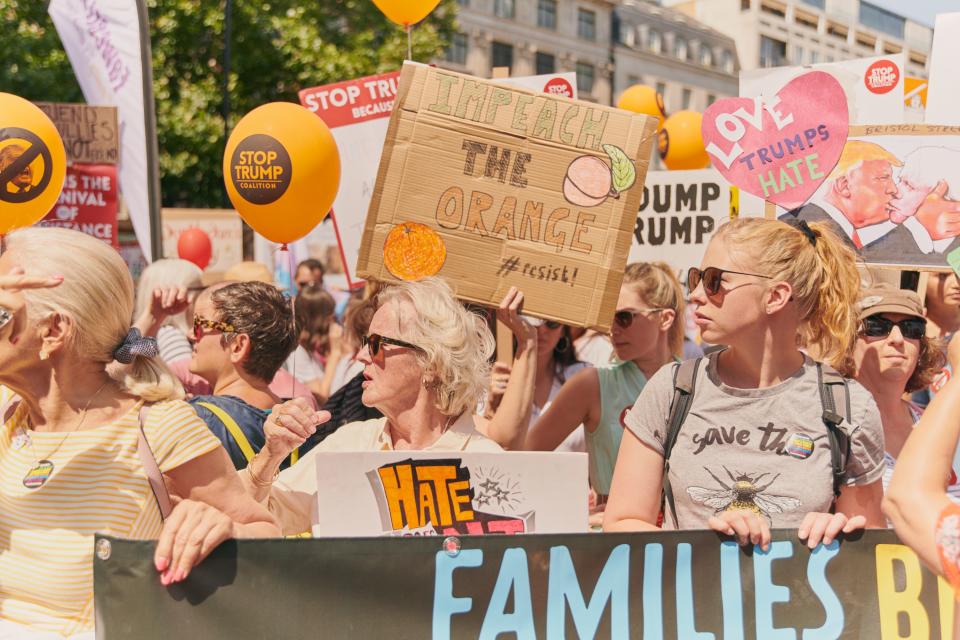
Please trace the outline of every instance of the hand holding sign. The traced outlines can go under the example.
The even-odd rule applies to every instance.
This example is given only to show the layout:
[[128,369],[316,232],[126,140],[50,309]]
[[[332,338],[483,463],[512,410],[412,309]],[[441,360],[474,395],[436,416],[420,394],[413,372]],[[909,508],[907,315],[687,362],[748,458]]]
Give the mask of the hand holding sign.
[[270,241],[281,244],[292,242],[306,235],[328,215],[338,189],[341,169],[338,150],[332,134],[324,122],[302,106],[290,103],[277,102],[264,105],[248,113],[236,126],[227,143],[223,165],[226,187],[231,201],[241,216],[251,227]]
[[794,208],[804,203],[817,189],[837,163],[847,138],[849,121],[846,97],[840,83],[826,72],[811,72],[798,77],[785,85],[774,97],[730,98],[716,101],[704,114],[702,129],[703,139],[714,166],[729,182],[753,194],[787,208]]
[[62,189],[66,172],[66,157],[63,142],[53,122],[37,107],[28,101],[10,94],[0,93],[0,236],[16,228],[29,226],[40,220],[53,208]]

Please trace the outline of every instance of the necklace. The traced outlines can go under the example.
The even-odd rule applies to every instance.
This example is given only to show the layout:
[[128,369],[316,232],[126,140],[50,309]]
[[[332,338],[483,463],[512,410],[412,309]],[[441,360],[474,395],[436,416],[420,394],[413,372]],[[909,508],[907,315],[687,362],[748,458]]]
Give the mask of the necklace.
[[54,463],[50,460],[72,434],[80,429],[84,422],[88,409],[92,402],[106,386],[110,380],[107,380],[89,399],[83,409],[78,424],[70,431],[66,435],[46,458],[42,459],[38,458],[31,438],[22,427],[19,428],[20,434],[29,446],[35,463],[28,471],[23,479],[23,485],[29,489],[36,489],[44,485],[52,475],[55,468]]

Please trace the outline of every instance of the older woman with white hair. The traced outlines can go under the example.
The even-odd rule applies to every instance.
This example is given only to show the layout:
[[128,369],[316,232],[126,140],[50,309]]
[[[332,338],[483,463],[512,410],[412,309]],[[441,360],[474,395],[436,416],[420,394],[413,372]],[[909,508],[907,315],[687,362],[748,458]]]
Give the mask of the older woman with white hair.
[[[241,474],[249,491],[277,517],[286,535],[310,529],[317,488],[316,455],[318,451],[430,450],[435,451],[501,451],[501,447],[477,431],[477,417],[473,415],[477,400],[487,386],[494,339],[484,319],[460,305],[447,284],[440,278],[427,278],[420,281],[399,283],[383,290],[357,359],[365,365],[362,404],[377,408],[386,417],[343,425],[292,466],[276,476],[281,462],[330,415],[311,412],[295,400],[276,406],[264,426],[266,444]],[[504,304],[502,316],[516,322],[523,296],[512,290]],[[514,366],[525,375],[533,373],[532,358]],[[522,402],[526,400],[510,390],[504,397],[503,403]],[[535,358],[535,334],[529,352]]]
[[51,228],[32,228],[9,233],[0,261],[0,383],[15,392],[15,398],[1,409],[0,460],[0,639],[93,638],[93,534],[159,540],[154,560],[163,585],[183,580],[197,562],[228,537],[268,537],[279,533],[268,512],[247,495],[224,449],[182,397],[182,387],[157,357],[157,343],[129,327],[133,311],[133,283],[125,263],[111,247],[81,232]]

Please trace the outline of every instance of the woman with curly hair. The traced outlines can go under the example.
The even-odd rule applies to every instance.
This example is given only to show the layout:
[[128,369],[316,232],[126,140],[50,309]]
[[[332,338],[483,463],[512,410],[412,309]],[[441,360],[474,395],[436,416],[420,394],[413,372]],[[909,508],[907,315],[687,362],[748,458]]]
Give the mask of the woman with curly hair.
[[[914,402],[904,399],[904,395],[926,388],[944,364],[945,358],[936,341],[925,335],[927,323],[920,297],[914,291],[898,289],[886,284],[877,284],[863,292],[859,305],[859,327],[854,354],[857,381],[870,391],[880,410],[884,432],[886,468],[882,479],[885,492],[889,484],[900,452],[924,410]],[[947,492],[951,499],[960,502],[960,484],[957,480],[957,473],[952,472]]]

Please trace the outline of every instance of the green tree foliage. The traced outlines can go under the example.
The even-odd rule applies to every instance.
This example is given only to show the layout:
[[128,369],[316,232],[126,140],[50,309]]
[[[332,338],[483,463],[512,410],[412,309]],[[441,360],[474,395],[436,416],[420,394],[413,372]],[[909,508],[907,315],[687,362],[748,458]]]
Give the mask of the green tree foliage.
[[[406,36],[402,28],[389,22],[369,0],[233,0],[231,62],[229,89],[232,127],[247,111],[271,101],[298,101],[297,92],[302,88],[398,69],[406,55]],[[221,158],[225,145],[223,115],[224,1],[149,0],[163,206],[217,207],[225,204]],[[0,40],[5,46],[0,68],[0,90],[38,101],[83,102],[83,98],[57,34],[41,0],[0,0]],[[455,0],[443,0],[437,10],[413,30],[413,59],[426,62],[442,53],[454,30]]]

